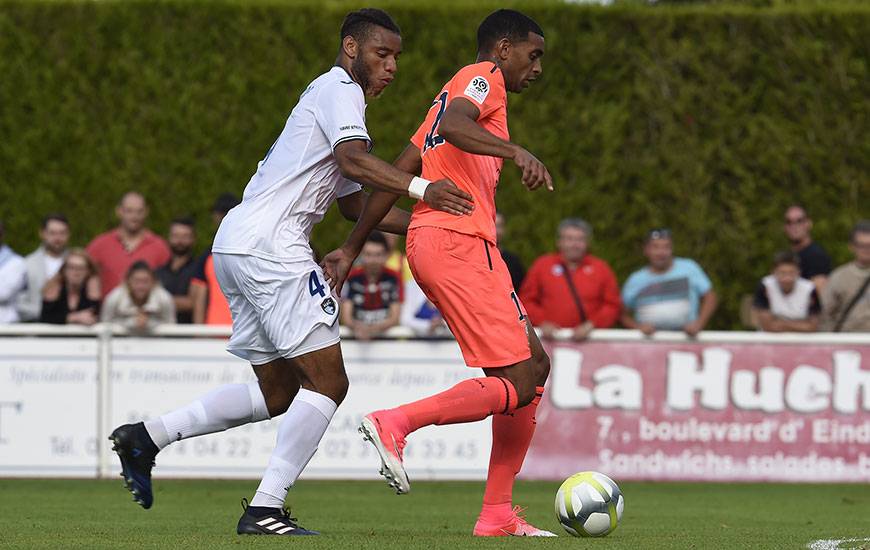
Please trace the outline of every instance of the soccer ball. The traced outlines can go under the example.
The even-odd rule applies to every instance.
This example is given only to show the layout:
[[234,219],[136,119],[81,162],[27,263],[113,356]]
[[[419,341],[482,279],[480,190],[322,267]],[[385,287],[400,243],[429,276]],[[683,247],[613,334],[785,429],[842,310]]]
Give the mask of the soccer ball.
[[601,537],[611,533],[618,525],[623,513],[624,499],[620,490],[613,480],[598,472],[587,471],[578,473],[565,480],[557,492],[555,500],[555,511],[558,520],[568,533],[575,536]]

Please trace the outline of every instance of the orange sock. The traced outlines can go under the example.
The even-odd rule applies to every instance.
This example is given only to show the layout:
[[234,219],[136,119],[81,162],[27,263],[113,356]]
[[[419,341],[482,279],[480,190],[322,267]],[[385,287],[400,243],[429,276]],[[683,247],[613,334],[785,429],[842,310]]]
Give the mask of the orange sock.
[[537,386],[535,399],[530,404],[506,414],[494,415],[492,426],[493,440],[486,487],[483,502],[482,517],[501,517],[512,512],[512,491],[515,478],[521,468],[535,430],[536,423],[535,413],[544,389],[542,386]]
[[516,390],[508,379],[497,377],[483,377],[466,380],[439,394],[398,407],[394,411],[407,418],[407,423],[401,426],[406,435],[422,427],[430,425],[441,425],[479,421],[491,415],[505,413],[515,409],[518,401]]

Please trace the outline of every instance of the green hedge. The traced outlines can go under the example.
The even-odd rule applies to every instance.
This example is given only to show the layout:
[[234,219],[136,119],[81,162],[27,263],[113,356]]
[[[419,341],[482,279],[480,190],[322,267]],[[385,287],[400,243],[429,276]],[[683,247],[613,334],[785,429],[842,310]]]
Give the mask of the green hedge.
[[[554,3],[528,3],[528,10],[546,29],[548,47],[544,77],[525,94],[511,97],[511,136],[545,160],[556,180],[557,193],[525,193],[513,168],[505,169],[498,203],[509,219],[510,247],[529,261],[553,246],[553,231],[561,217],[580,214],[596,226],[595,252],[612,263],[621,280],[643,263],[638,244],[647,227],[664,225],[675,229],[678,254],[694,257],[708,270],[724,300],[714,326],[737,326],[738,297],[752,290],[774,251],[783,247],[781,212],[789,201],[807,202],[816,221],[816,235],[841,262],[848,258],[845,241],[849,226],[859,217],[870,217],[870,101],[870,9],[857,5],[752,7],[584,7]],[[204,242],[210,231],[207,209],[218,192],[240,191],[277,134],[305,83],[330,66],[337,50],[337,28],[347,7],[339,3],[52,2],[28,3],[0,3],[0,216],[7,221],[7,240],[21,252],[36,246],[38,220],[47,211],[67,211],[79,244],[113,224],[113,206],[124,189],[141,189],[152,202],[152,226],[161,231],[175,214],[197,213]],[[367,111],[378,155],[392,160],[422,119],[435,92],[457,68],[473,60],[475,25],[493,6],[458,2],[386,4],[404,30],[404,52],[397,81]],[[339,243],[350,226],[333,212],[315,233],[315,244],[323,251]]]

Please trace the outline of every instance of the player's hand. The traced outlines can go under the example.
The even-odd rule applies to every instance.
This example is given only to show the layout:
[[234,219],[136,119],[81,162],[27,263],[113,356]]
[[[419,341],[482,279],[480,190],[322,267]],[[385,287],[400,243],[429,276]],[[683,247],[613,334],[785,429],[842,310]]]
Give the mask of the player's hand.
[[459,189],[453,182],[448,179],[441,179],[429,184],[426,188],[423,199],[425,203],[434,209],[446,212],[458,216],[471,214],[474,207],[473,202],[473,197],[468,193]]
[[532,191],[544,186],[550,191],[554,190],[552,178],[544,164],[528,151],[518,146],[513,158],[515,164],[522,170],[522,179],[523,183],[528,189]]
[[342,287],[346,279],[352,265],[357,255],[346,249],[343,246],[326,255],[322,260],[320,264],[330,287],[336,294],[340,295]]

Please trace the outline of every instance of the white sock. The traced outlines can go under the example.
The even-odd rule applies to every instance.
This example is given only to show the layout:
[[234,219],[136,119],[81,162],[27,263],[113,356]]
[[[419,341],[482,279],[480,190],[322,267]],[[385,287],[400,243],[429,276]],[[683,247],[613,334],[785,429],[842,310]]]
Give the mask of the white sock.
[[145,428],[160,451],[172,442],[192,437],[221,431],[244,424],[266,420],[269,416],[265,400],[258,383],[254,381],[246,384],[229,384],[218,387],[192,403],[163,415],[156,419],[144,422]]
[[298,393],[281,421],[278,429],[277,442],[262,480],[251,502],[251,506],[278,508],[282,507],[289,489],[295,482],[316,451],[337,406],[329,397],[303,388]]

